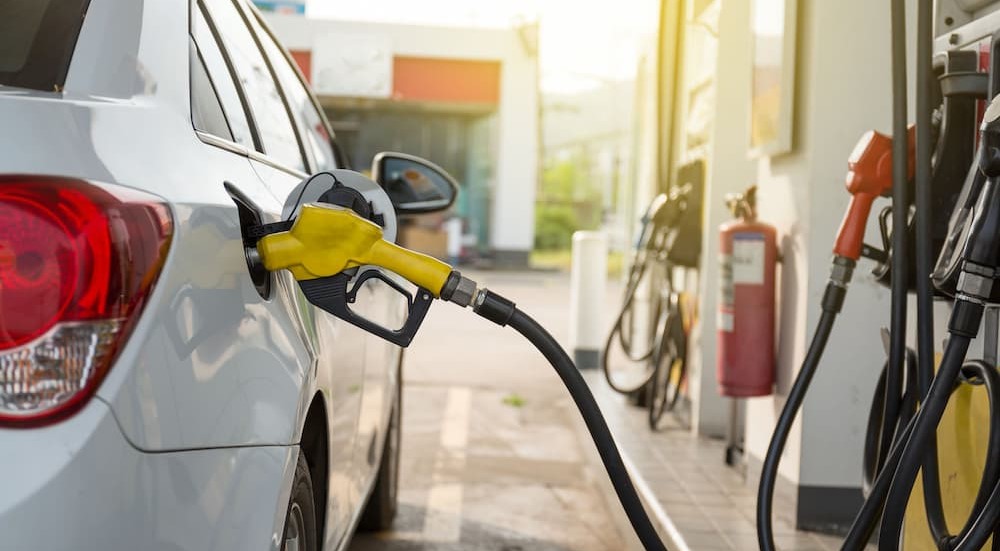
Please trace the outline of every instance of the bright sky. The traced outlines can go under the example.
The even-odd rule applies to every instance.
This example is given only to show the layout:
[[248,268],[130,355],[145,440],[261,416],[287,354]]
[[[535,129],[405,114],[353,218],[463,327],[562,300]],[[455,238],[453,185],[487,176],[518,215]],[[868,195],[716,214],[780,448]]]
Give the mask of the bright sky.
[[310,17],[403,23],[466,26],[509,27],[520,21],[540,21],[541,36],[540,52],[543,90],[551,92],[572,92],[598,86],[608,79],[630,79],[635,76],[636,66],[643,47],[655,33],[658,14],[658,0],[335,0],[307,0],[307,13]]

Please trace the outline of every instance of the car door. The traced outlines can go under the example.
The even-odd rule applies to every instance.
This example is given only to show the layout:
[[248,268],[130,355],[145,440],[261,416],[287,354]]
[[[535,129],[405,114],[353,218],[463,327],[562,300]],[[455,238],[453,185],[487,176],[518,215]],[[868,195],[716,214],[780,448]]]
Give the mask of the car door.
[[[365,339],[365,368],[363,389],[353,463],[354,479],[364,482],[373,480],[379,457],[379,449],[388,419],[390,400],[399,384],[397,367],[400,359],[400,348],[368,334]],[[251,23],[270,62],[281,88],[304,147],[304,153],[313,166],[313,172],[336,168],[336,151],[332,148],[327,122],[321,113],[289,56],[278,44],[257,12],[253,10]],[[368,279],[352,309],[371,320],[394,329],[402,325],[406,299],[378,279]]]
[[[314,347],[316,358],[316,387],[326,396],[329,436],[329,462],[326,547],[335,547],[342,539],[358,505],[359,482],[354,474],[353,458],[358,444],[357,429],[363,389],[366,333],[308,305],[297,285],[286,272],[275,274],[279,290],[292,296],[302,313],[302,321]],[[235,75],[251,126],[255,130],[254,145],[249,154],[251,165],[259,181],[278,200],[268,214],[275,220],[279,218],[281,206],[292,190],[310,171],[315,155],[306,153],[296,127],[292,124],[282,90],[276,85],[272,69],[249,25],[251,21],[239,3],[232,0],[200,0],[214,25],[228,59],[231,72]]]

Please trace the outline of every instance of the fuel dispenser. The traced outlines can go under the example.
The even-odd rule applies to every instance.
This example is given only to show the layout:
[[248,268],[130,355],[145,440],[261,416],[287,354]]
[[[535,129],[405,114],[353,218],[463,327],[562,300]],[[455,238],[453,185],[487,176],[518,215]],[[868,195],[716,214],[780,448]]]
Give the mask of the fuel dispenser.
[[[892,289],[892,325],[886,336],[888,356],[873,402],[865,459],[866,499],[843,545],[843,549],[861,549],[878,527],[880,549],[980,550],[996,529],[1000,514],[1000,420],[995,353],[990,361],[966,359],[971,340],[978,335],[985,307],[996,300],[994,283],[1000,259],[1000,193],[994,193],[1000,173],[1000,100],[994,100],[982,117],[977,148],[977,115],[981,113],[981,101],[993,98],[995,89],[978,63],[989,49],[959,47],[963,34],[956,33],[939,42],[938,55],[932,58],[934,6],[930,0],[918,1],[916,126],[908,133],[904,1],[892,1],[894,136],[908,138],[888,141],[875,135],[856,149],[847,185],[854,197],[834,249],[834,266],[823,304],[823,313],[804,363],[780,417],[765,460],[758,496],[758,539],[761,549],[775,550],[770,514],[777,466],[790,425],[815,373],[859,255],[877,261],[875,276]],[[892,206],[879,215],[884,244],[881,250],[860,243],[871,198],[891,190]],[[936,296],[952,300],[947,342],[935,372],[933,301]],[[908,292],[916,292],[916,350],[906,349]],[[853,185],[859,167],[871,166],[869,185]],[[982,407],[968,408],[975,387],[981,387]],[[952,422],[965,411],[961,426],[940,424],[949,409]],[[955,20],[949,15],[940,22],[950,26]],[[887,158],[872,152],[892,149]],[[948,11],[941,1],[936,14]],[[967,2],[959,8],[978,9]],[[875,164],[856,162],[867,158]],[[986,330],[995,335],[997,326]]]
[[654,198],[641,218],[641,228],[634,250],[621,305],[603,348],[600,361],[605,378],[611,388],[631,398],[637,406],[647,407],[649,428],[658,431],[663,414],[676,410],[687,382],[687,363],[688,337],[695,309],[681,285],[676,284],[678,270],[698,268],[701,254],[702,214],[705,169],[703,160],[696,160],[678,168],[675,184],[669,193],[661,193]]

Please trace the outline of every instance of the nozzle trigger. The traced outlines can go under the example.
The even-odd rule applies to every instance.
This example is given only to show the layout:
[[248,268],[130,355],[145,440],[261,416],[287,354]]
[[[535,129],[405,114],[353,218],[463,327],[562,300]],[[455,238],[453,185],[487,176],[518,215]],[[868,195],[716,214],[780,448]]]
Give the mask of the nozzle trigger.
[[[408,347],[420,327],[434,298],[433,294],[425,289],[419,288],[415,296],[400,285],[377,269],[369,269],[361,272],[352,288],[348,290],[351,275],[344,273],[322,278],[299,281],[300,287],[308,300],[325,311],[351,324],[401,347]],[[369,279],[377,279],[385,283],[406,298],[408,313],[403,327],[397,330],[390,329],[361,316],[350,309],[349,305],[356,301],[358,291]]]

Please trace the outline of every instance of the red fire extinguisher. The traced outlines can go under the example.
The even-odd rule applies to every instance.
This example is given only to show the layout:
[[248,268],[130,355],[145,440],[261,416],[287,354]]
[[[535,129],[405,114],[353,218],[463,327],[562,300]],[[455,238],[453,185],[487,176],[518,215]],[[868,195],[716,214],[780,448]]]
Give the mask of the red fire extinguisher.
[[721,394],[730,397],[748,397],[772,394],[775,374],[775,282],[777,255],[776,228],[756,219],[756,186],[752,186],[744,193],[727,197],[727,203],[736,218],[720,226],[720,296],[718,316],[717,377]]

